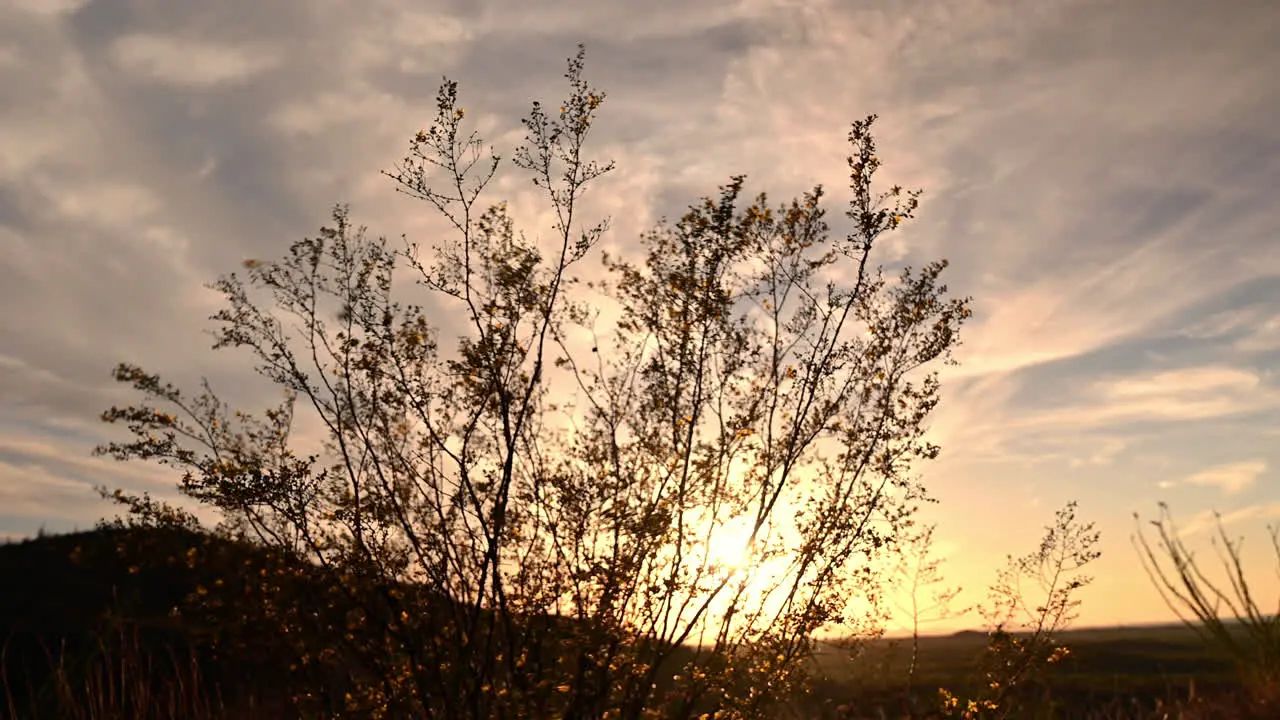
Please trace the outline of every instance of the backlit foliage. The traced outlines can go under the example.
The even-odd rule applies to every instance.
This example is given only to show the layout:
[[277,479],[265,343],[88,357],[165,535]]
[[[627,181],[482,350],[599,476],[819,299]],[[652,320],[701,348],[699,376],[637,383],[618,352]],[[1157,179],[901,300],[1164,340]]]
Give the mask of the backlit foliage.
[[[939,282],[945,261],[883,275],[872,259],[879,238],[913,216],[920,193],[872,188],[878,165],[870,117],[851,126],[849,233],[832,236],[821,186],[780,205],[745,198],[742,176],[640,238],[638,252],[616,257],[598,251],[608,222],[583,220],[582,193],[614,166],[589,159],[585,144],[605,95],[585,83],[581,52],[568,63],[569,94],[553,111],[535,102],[512,160],[541,192],[555,222],[551,238],[521,234],[505,204],[481,201],[502,162],[465,123],[453,82],[440,87],[435,122],[412,138],[407,158],[388,174],[399,190],[438,211],[455,232],[421,250],[367,238],[342,207],[317,237],[297,241],[280,261],[256,260],[212,285],[225,296],[215,345],[252,351],[260,373],[285,390],[285,402],[259,418],[229,411],[207,386],[194,398],[135,366],[120,365],[115,377],[145,394],[146,404],[106,411],[104,420],[125,424],[135,438],[99,449],[115,458],[156,460],[183,469],[182,493],[222,513],[221,533],[251,539],[323,568],[334,581],[320,596],[302,600],[280,590],[291,565],[245,569],[261,577],[245,621],[278,623],[296,642],[294,667],[322,685],[343,674],[342,712],[361,717],[763,718],[804,688],[814,632],[856,625],[854,603],[878,602],[876,566],[893,548],[925,494],[914,472],[939,451],[923,437],[940,389],[932,368],[948,360],[969,309]],[[296,453],[289,432],[299,407],[319,418],[328,436],[322,453]],[[191,522],[164,504],[120,493],[135,522]],[[410,271],[423,300],[401,300]],[[298,708],[317,714],[329,705],[300,696]],[[722,543],[738,527],[734,560],[727,561]]]
[[[1223,650],[1237,663],[1240,674],[1255,700],[1276,700],[1280,695],[1280,615],[1251,585],[1244,571],[1243,539],[1228,536],[1221,514],[1214,512],[1216,531],[1210,541],[1226,581],[1212,579],[1210,570],[1200,564],[1193,549],[1186,542],[1188,534],[1177,526],[1167,505],[1159,505],[1159,518],[1148,523],[1155,528],[1153,543],[1140,523],[1132,540],[1139,550],[1144,569],[1171,610],[1210,644]],[[1268,538],[1276,568],[1280,568],[1280,526],[1268,525]]]
[[1101,536],[1094,523],[1080,523],[1076,516],[1076,502],[1071,502],[1056,512],[1053,524],[1047,527],[1037,550],[1017,557],[1011,555],[989,590],[988,603],[980,608],[990,627],[987,650],[982,663],[984,690],[976,697],[962,701],[947,690],[940,690],[941,709],[947,717],[993,718],[1053,716],[1052,698],[1046,683],[1046,672],[1069,656],[1071,651],[1058,638],[1078,616],[1079,592],[1091,583],[1093,578],[1082,571],[1100,556],[1097,546]]

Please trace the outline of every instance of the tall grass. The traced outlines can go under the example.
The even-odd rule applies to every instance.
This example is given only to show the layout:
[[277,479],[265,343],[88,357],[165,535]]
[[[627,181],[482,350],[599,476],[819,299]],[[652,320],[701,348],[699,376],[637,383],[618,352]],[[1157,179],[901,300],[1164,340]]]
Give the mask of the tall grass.
[[54,651],[43,638],[33,637],[43,654],[43,666],[29,664],[32,658],[11,656],[16,636],[7,638],[0,652],[0,666],[4,669],[2,706],[6,718],[17,720],[250,720],[258,718],[280,718],[283,708],[262,707],[250,697],[232,705],[224,702],[219,688],[205,679],[197,652],[192,648],[183,651],[167,645],[160,651],[145,647],[137,627],[120,625],[112,632],[99,634],[93,644],[76,652],[63,640]]
[[[1258,701],[1280,702],[1280,607],[1263,608],[1243,571],[1242,552],[1243,540],[1229,538],[1220,515],[1215,513],[1217,531],[1211,542],[1228,582],[1213,581],[1200,565],[1171,516],[1167,505],[1161,502],[1159,519],[1149,522],[1156,530],[1155,542],[1149,541],[1140,523],[1133,542],[1139,548],[1144,567],[1168,606],[1207,642],[1224,650],[1235,660],[1242,678]],[[1280,570],[1280,529],[1271,524],[1268,529],[1277,569]],[[1280,710],[1273,716],[1280,717]]]

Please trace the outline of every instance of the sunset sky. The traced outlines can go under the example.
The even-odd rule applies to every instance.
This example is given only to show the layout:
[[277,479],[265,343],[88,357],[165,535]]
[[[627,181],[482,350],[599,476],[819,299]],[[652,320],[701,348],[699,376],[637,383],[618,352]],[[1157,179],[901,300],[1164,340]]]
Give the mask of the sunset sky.
[[[1280,7],[1272,0],[669,0],[285,1],[10,0],[0,4],[0,434],[0,538],[88,527],[109,508],[91,490],[96,483],[164,493],[174,478],[157,468],[92,458],[93,445],[122,435],[96,420],[103,408],[134,399],[109,379],[115,362],[135,362],[186,388],[206,375],[235,402],[256,409],[276,400],[251,375],[243,355],[210,352],[207,320],[219,299],[201,286],[250,258],[272,259],[326,222],[331,205],[345,201],[370,232],[429,243],[433,217],[378,174],[403,157],[409,138],[430,121],[442,74],[459,81],[467,117],[504,150],[522,135],[517,121],[533,99],[559,100],[565,59],[585,42],[588,79],[609,93],[593,147],[619,165],[589,205],[614,220],[607,247],[625,253],[639,233],[739,173],[780,200],[822,181],[830,190],[836,215],[846,199],[845,137],[851,121],[876,112],[884,181],[926,189],[919,214],[879,259],[894,262],[950,258],[950,288],[973,298],[975,312],[932,425],[944,456],[925,471],[949,578],[979,599],[1006,554],[1032,550],[1055,509],[1073,498],[1105,534],[1095,583],[1084,596],[1083,625],[1168,620],[1130,545],[1134,511],[1151,518],[1162,499],[1204,541],[1207,512],[1220,509],[1245,542],[1254,574],[1274,598],[1276,587],[1262,527],[1280,519],[1280,94]],[[548,226],[514,174],[496,186],[533,233]],[[970,617],[931,629],[974,624]]]

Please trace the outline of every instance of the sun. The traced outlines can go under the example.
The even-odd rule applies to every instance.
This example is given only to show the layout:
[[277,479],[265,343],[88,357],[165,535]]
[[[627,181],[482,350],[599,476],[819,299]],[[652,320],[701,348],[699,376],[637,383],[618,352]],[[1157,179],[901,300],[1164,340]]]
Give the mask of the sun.
[[711,530],[707,555],[707,564],[735,572],[739,572],[750,568],[752,564],[753,549],[752,544],[752,534],[755,519],[744,515],[723,523],[719,523]]

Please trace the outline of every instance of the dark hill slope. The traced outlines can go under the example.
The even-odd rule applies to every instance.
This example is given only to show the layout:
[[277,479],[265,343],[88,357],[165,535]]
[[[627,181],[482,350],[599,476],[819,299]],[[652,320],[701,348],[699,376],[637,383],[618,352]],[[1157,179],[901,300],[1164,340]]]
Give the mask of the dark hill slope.
[[[154,674],[199,671],[205,689],[230,701],[252,695],[260,698],[284,687],[290,654],[266,605],[265,583],[288,584],[285,605],[314,612],[319,625],[330,608],[325,592],[334,586],[319,569],[255,546],[183,530],[104,528],[92,531],[45,537],[0,546],[0,642],[5,650],[0,667],[0,709],[7,695],[21,708],[40,695],[47,709],[56,667],[64,669],[76,683],[108,666],[129,663],[133,672],[150,665],[146,680],[155,681]],[[192,612],[191,598],[202,599],[201,612]]]
[[[59,666],[76,681],[127,655],[136,666],[152,666],[150,673],[168,673],[177,660],[195,666],[206,689],[234,705],[252,698],[278,708],[271,717],[287,717],[288,700],[302,690],[313,695],[308,704],[324,715],[336,709],[354,679],[386,676],[378,664],[395,648],[427,648],[431,656],[463,668],[468,662],[456,646],[440,646],[439,624],[472,612],[466,607],[409,585],[393,588],[402,599],[394,610],[384,598],[386,586],[357,587],[312,564],[257,545],[179,529],[109,527],[87,532],[46,537],[0,546],[0,642],[6,649],[0,668],[7,691],[24,703],[48,690]],[[565,618],[543,616],[518,618],[511,625],[539,666],[549,669],[565,660],[566,638],[591,636],[603,642],[602,632]],[[389,636],[387,618],[405,608],[414,616],[414,636]],[[676,649],[668,659],[671,673],[689,657],[690,650]],[[480,629],[506,625],[481,611]],[[0,691],[0,713],[6,692]],[[667,669],[657,679],[664,685]]]

